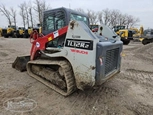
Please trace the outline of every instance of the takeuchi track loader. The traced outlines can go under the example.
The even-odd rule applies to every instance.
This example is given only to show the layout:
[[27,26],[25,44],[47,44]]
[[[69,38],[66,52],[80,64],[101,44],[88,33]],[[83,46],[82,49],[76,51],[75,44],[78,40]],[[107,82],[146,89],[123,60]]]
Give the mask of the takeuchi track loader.
[[99,28],[99,33],[93,33],[89,28],[89,19],[86,15],[69,9],[63,8],[57,8],[59,9],[54,9],[46,11],[44,13],[42,29],[42,35],[40,36],[37,31],[34,31],[31,38],[32,47],[31,49],[30,56],[18,57],[12,65],[15,68],[21,71],[27,70],[28,74],[32,77],[61,94],[65,96],[69,95],[77,89],[83,90],[87,88],[93,87],[97,85],[100,85],[120,71],[121,59],[121,54],[123,43],[119,40],[116,39],[117,35],[113,31],[108,28],[104,26]]

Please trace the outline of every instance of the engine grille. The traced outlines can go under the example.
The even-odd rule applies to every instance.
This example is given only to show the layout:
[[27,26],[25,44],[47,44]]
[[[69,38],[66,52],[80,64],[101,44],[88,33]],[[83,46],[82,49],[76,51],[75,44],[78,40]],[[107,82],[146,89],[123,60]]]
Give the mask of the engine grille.
[[117,66],[119,54],[119,48],[114,49],[108,50],[106,52],[105,68],[105,75],[109,74],[111,72],[116,69],[117,69]]

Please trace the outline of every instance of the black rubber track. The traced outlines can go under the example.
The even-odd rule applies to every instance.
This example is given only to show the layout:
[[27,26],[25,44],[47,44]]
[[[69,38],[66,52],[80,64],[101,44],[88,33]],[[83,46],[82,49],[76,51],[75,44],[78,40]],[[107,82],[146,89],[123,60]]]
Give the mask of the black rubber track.
[[[75,81],[74,76],[71,65],[67,60],[48,60],[38,59],[40,60],[29,61],[27,65],[27,71],[30,76],[36,79],[47,86],[51,88],[57,92],[64,96],[67,96],[74,92],[76,89],[76,85]],[[49,82],[43,78],[33,73],[31,68],[33,64],[34,65],[38,65],[36,64],[43,65],[56,65],[60,66],[63,70],[66,83],[67,89],[66,91],[61,89],[57,86],[53,84],[50,82]]]

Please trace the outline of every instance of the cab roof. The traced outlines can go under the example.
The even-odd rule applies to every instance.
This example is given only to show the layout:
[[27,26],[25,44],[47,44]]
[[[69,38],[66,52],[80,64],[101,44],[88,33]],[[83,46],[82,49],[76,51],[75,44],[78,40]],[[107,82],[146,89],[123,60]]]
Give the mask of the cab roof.
[[82,13],[78,11],[73,10],[68,8],[62,7],[58,8],[57,8],[44,11],[44,13],[49,13],[51,11],[63,10],[67,13],[71,13],[78,14],[82,16],[88,17],[88,15],[84,13]]

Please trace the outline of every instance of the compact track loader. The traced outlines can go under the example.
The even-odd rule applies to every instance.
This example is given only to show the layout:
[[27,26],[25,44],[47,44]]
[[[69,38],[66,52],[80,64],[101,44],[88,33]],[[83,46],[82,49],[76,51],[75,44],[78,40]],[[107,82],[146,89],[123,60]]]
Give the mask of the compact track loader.
[[[116,39],[117,36],[112,30],[102,26],[98,28],[100,33],[93,33],[89,28],[89,19],[87,15],[69,9],[63,8],[57,8],[59,9],[54,9],[46,11],[44,13],[42,29],[42,34],[44,35],[39,36],[38,32],[34,31],[31,38],[32,47],[31,49],[30,56],[22,57],[18,57],[12,65],[15,68],[21,71],[27,70],[28,74],[42,83],[61,94],[65,96],[69,95],[77,89],[85,90],[84,89],[98,85],[100,85],[120,71],[121,59],[121,54],[123,43],[119,40]],[[103,33],[103,29],[107,33]]]
[[144,40],[143,38],[142,43],[144,45],[145,45],[153,42],[153,29],[149,29],[147,30],[146,30],[145,35],[143,35]]
[[125,26],[123,26],[117,25],[119,26],[114,26],[113,29],[121,38],[121,42],[122,41],[124,45],[128,45],[130,42],[130,40],[133,40],[133,34],[132,30],[128,29],[125,29]]
[[16,37],[16,26],[14,25],[8,25],[8,29],[7,27],[5,34],[4,32],[4,37],[6,38],[10,37],[14,37],[12,38]]
[[24,27],[18,27],[18,29],[16,31],[16,37],[19,38],[23,38],[25,29]]

